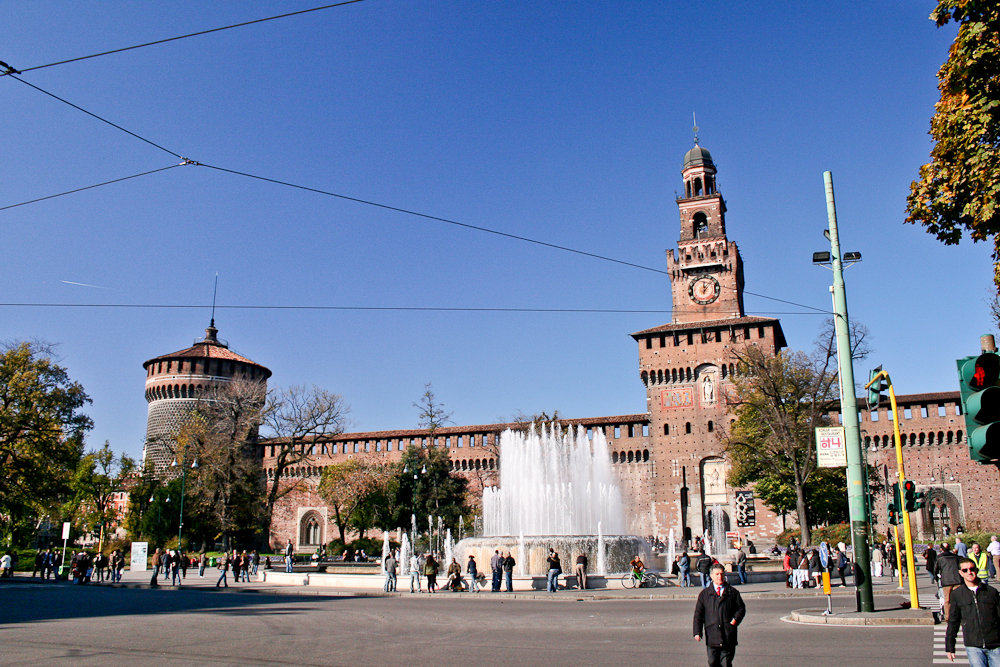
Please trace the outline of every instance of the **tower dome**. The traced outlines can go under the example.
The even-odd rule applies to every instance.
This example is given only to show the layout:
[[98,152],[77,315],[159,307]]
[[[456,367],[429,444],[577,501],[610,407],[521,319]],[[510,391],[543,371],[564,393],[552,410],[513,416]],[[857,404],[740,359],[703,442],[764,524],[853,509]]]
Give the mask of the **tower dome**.
[[683,162],[682,169],[686,169],[693,166],[708,166],[713,167],[715,166],[709,151],[697,144],[685,154]]
[[218,339],[213,318],[204,338],[196,341],[192,347],[148,360],[142,365],[146,371],[145,396],[148,403],[147,433],[144,449],[144,464],[151,462],[158,477],[163,475],[173,461],[173,444],[178,433],[193,411],[198,401],[209,389],[223,385],[238,377],[265,382],[272,374],[269,369],[230,350],[227,342]]

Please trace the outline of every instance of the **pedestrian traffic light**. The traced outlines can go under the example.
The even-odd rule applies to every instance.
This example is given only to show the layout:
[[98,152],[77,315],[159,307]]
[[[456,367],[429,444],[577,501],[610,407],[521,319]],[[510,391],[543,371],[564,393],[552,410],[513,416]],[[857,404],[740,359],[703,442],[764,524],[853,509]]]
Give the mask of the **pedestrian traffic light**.
[[918,510],[926,506],[927,494],[926,490],[915,494],[915,501],[914,508]]
[[903,504],[904,510],[908,513],[916,511],[916,484],[911,480],[904,480]]
[[877,410],[880,403],[887,398],[881,393],[888,388],[883,378],[877,381],[872,382],[882,369],[881,365],[870,371],[869,377],[870,383],[868,394],[868,406],[869,410]]
[[900,488],[898,483],[893,483],[893,500],[887,504],[888,521],[890,525],[898,525],[902,522],[900,512],[902,508],[902,504],[900,494]]
[[975,461],[984,462],[1000,460],[1000,389],[997,385],[1000,374],[1000,356],[993,352],[987,352],[975,357],[968,357],[956,361],[959,373],[962,405],[967,431],[966,436],[970,458]]
[[898,525],[900,521],[899,520],[899,515],[896,508],[894,504],[890,502],[887,507],[888,521],[888,525]]

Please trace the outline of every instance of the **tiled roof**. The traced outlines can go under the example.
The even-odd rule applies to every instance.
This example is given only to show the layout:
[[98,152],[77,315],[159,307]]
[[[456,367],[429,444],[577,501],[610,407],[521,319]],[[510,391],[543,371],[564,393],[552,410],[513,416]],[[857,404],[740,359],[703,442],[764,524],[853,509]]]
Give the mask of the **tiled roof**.
[[[896,395],[897,404],[922,404],[926,403],[939,404],[945,402],[958,402],[960,399],[960,394],[957,390],[952,392],[940,392]],[[860,396],[856,399],[859,407],[863,409],[867,406],[867,396]],[[880,402],[880,407],[890,408],[892,406],[887,396],[885,399]],[[839,401],[835,406],[834,410],[839,410]]]
[[142,367],[147,368],[155,362],[184,358],[206,358],[219,359],[238,362],[259,367],[266,371],[268,378],[271,374],[270,370],[257,363],[230,350],[227,345],[216,338],[216,330],[213,326],[206,330],[206,338],[197,342],[191,347],[145,361]]

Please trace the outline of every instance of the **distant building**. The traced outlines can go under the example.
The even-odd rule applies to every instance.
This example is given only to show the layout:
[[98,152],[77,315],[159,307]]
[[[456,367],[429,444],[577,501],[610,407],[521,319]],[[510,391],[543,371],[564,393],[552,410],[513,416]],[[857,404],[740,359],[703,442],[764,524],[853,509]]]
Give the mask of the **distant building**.
[[196,341],[192,347],[148,360],[142,365],[146,371],[145,395],[148,405],[147,431],[143,454],[143,464],[152,463],[155,473],[161,477],[169,475],[169,468],[174,459],[174,452],[177,435],[190,416],[201,396],[211,388],[230,382],[234,377],[242,376],[252,380],[266,380],[272,375],[270,370],[230,350],[227,342],[218,339],[213,318],[204,338]]

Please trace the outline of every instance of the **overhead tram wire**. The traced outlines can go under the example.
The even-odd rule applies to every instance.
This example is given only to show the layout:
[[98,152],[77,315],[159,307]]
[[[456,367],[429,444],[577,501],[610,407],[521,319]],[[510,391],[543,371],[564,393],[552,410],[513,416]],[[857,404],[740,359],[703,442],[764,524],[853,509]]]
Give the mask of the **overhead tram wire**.
[[80,192],[91,189],[124,181],[160,172],[178,167],[190,163],[186,161],[181,163],[128,176],[74,189],[68,191],[10,205],[0,206],[0,211],[59,197]]
[[[319,311],[385,311],[438,312],[500,312],[504,313],[629,314],[667,314],[685,312],[684,310],[644,309],[640,310],[622,309],[581,308],[574,309],[512,307],[508,308],[492,307],[431,307],[409,306],[286,306],[264,305],[223,305],[183,304],[131,304],[71,303],[0,303],[0,307],[67,308],[109,308],[132,309],[195,309],[262,310]],[[830,313],[794,312],[777,312],[770,311],[754,313],[762,315],[813,315]]]
[[[470,224],[402,208],[279,180],[191,160],[154,142],[124,128],[58,96],[15,76],[14,79],[37,90],[127,134],[182,160],[181,164],[192,164],[231,174],[297,189],[418,217],[525,242],[656,273],[670,277],[670,272],[663,270],[576,249]],[[815,311],[820,313],[829,314],[826,310],[807,305],[749,292],[743,292],[746,294]],[[24,202],[3,208],[10,208],[32,202]]]
[[247,26],[279,19],[357,3],[364,0],[346,0],[341,2],[244,22],[154,41],[60,61],[47,64],[24,68],[17,70],[11,68],[7,71],[0,71],[0,76],[5,76],[76,62],[151,46],[222,31],[234,28]]

